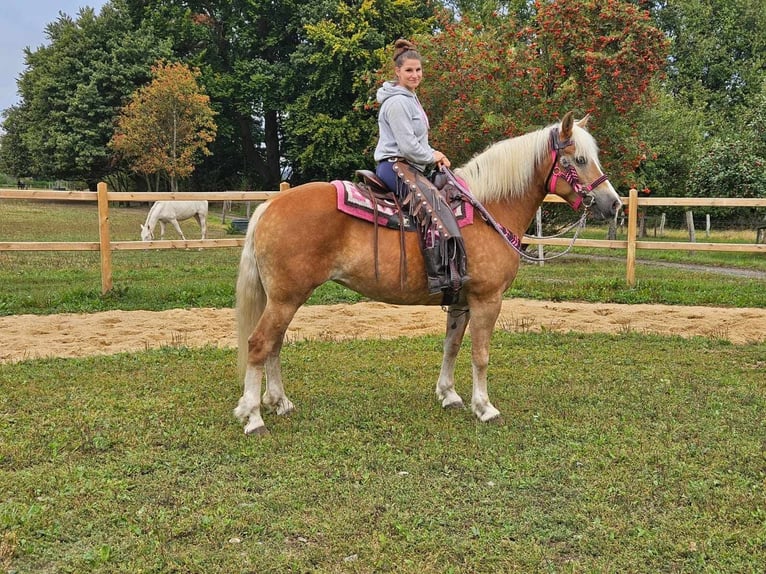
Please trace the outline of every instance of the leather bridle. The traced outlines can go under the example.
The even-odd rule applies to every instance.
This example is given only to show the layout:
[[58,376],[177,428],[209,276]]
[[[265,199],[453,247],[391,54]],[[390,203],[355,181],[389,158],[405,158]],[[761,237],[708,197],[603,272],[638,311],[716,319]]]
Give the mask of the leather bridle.
[[580,184],[579,175],[573,165],[569,165],[563,168],[559,166],[560,160],[560,151],[574,143],[571,139],[563,140],[559,140],[559,130],[557,127],[552,129],[550,134],[551,146],[551,152],[553,160],[551,169],[546,179],[545,186],[549,193],[555,194],[556,185],[559,178],[563,178],[574,190],[578,197],[570,206],[575,210],[579,210],[580,206],[589,207],[593,204],[595,198],[591,191],[609,179],[604,173],[588,185]]

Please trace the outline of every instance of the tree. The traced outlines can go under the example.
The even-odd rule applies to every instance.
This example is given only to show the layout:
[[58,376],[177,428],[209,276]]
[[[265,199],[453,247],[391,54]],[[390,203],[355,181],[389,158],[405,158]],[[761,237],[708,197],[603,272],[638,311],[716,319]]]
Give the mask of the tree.
[[417,33],[429,33],[435,23],[433,5],[421,0],[409,0],[350,3],[329,0],[307,15],[304,29],[305,39],[292,55],[293,75],[301,80],[293,83],[294,93],[285,113],[285,155],[293,168],[295,181],[351,177],[355,169],[369,167],[372,162],[372,148],[377,132],[377,119],[370,103],[372,73],[381,65],[381,59],[390,58],[390,46],[397,37],[409,37]]
[[171,39],[176,58],[200,69],[202,84],[211,98],[212,105],[218,113],[219,135],[211,148],[214,160],[201,165],[202,176],[209,182],[208,188],[219,185],[242,186],[252,189],[277,189],[281,177],[282,159],[282,121],[292,81],[300,82],[291,72],[290,57],[300,39],[303,14],[310,2],[293,0],[270,2],[259,0],[128,0],[134,14],[143,24],[151,26],[157,34]]
[[708,117],[708,127],[729,122],[738,115],[751,96],[758,93],[766,72],[763,61],[766,54],[766,12],[761,0],[679,0],[671,3],[658,2],[654,10],[657,22],[672,41],[672,51],[665,86],[668,91],[690,107],[703,110]]
[[654,133],[654,152],[640,170],[656,182],[655,187],[669,189],[673,195],[757,196],[764,187],[761,165],[766,157],[763,124],[758,129],[758,114],[764,114],[763,88],[766,84],[766,15],[762,2],[754,0],[679,0],[675,2],[650,2],[656,21],[671,41],[671,53],[662,89],[667,95],[656,109],[647,111],[646,124]]
[[2,138],[3,162],[17,173],[24,164],[23,173],[33,176],[85,180],[91,189],[112,170],[107,144],[112,135],[114,118],[127,97],[139,85],[147,81],[151,64],[168,53],[168,43],[160,40],[146,28],[133,28],[129,19],[125,17],[125,3],[121,0],[114,0],[103,8],[98,16],[90,9],[81,9],[76,20],[61,13],[57,21],[47,26],[46,33],[50,42],[34,51],[27,49],[25,53],[26,68],[18,81],[21,103],[5,112],[3,128],[6,133]]
[[461,163],[492,142],[508,136],[517,135],[550,123],[571,109],[582,115],[592,113],[598,129],[596,135],[604,151],[602,159],[614,182],[629,185],[634,170],[646,152],[645,143],[639,137],[637,123],[640,112],[655,100],[651,81],[661,73],[667,48],[662,32],[655,27],[649,14],[632,4],[616,0],[534,2],[534,18],[523,26],[511,16],[498,13],[494,23],[476,23],[464,15],[460,20],[444,16],[438,35],[420,37],[420,46],[428,62],[425,68],[428,78],[418,92],[431,117],[432,137],[435,147],[448,150],[452,160]]
[[213,118],[214,113],[209,104],[209,97],[201,92],[197,79],[200,73],[183,64],[170,64],[161,62],[152,67],[153,81],[147,86],[139,89],[124,108],[118,120],[116,132],[110,143],[111,147],[127,159],[133,170],[146,176],[154,174],[159,184],[159,176],[163,175],[168,179],[172,193],[178,191],[178,180],[189,176],[194,170],[195,162],[201,154],[210,155],[208,144],[215,139],[216,127]]

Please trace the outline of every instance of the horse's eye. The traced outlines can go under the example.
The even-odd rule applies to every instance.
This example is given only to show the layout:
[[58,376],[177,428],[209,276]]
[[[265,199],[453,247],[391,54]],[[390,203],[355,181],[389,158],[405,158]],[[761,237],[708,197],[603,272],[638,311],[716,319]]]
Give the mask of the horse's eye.
[[585,165],[587,162],[587,158],[584,156],[577,156],[575,159],[576,163],[581,166]]

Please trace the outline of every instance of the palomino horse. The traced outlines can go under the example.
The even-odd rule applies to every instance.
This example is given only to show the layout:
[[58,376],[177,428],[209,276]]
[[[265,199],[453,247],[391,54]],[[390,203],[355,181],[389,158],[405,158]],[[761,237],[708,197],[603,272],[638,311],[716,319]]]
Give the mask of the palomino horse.
[[202,239],[206,239],[206,221],[208,210],[208,201],[158,201],[154,203],[148,214],[145,224],[141,225],[141,240],[146,241],[151,241],[155,239],[154,230],[159,221],[160,227],[160,240],[164,239],[166,223],[171,223],[182,239],[186,239],[178,222],[194,217],[200,225]]
[[[233,414],[244,424],[244,433],[267,434],[261,414],[261,404],[282,416],[295,408],[285,393],[281,376],[280,353],[286,331],[296,312],[317,286],[332,280],[370,298],[394,304],[440,304],[442,295],[428,295],[424,265],[416,233],[405,234],[406,264],[402,273],[400,255],[400,233],[396,230],[379,228],[377,273],[372,225],[339,212],[336,208],[336,189],[332,184],[322,182],[302,185],[282,193],[257,209],[251,218],[240,262],[236,307],[240,367],[244,372],[244,391]],[[584,128],[588,118],[575,123],[570,111],[559,124],[494,144],[457,171],[474,195],[496,221],[521,238],[548,192],[558,194],[577,210],[582,204],[593,214],[604,219],[614,217],[621,207],[621,200],[601,170],[596,142]],[[496,419],[501,414],[488,399],[487,384],[490,338],[501,309],[503,295],[517,275],[519,255],[496,230],[481,220],[463,228],[470,280],[462,289],[459,302],[448,307],[442,365],[435,390],[443,408],[464,406],[456,391],[454,376],[456,359],[467,325],[470,329],[473,384],[471,409],[482,422]],[[261,385],[265,374],[266,388],[261,398]]]

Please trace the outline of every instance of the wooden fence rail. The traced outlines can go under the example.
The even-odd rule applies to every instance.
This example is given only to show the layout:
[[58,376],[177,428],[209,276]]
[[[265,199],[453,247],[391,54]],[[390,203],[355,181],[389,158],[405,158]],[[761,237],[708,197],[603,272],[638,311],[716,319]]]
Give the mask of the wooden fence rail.
[[[112,290],[111,251],[152,249],[238,247],[244,244],[244,238],[200,240],[126,241],[111,241],[109,226],[109,202],[127,201],[138,202],[151,202],[165,200],[256,201],[268,200],[280,192],[273,191],[180,192],[176,193],[162,192],[109,192],[106,183],[99,183],[97,193],[61,191],[0,189],[0,199],[48,200],[67,201],[95,201],[98,205],[99,227],[99,242],[0,242],[0,251],[100,251],[101,257],[102,293]],[[623,198],[628,211],[627,240],[615,240],[578,239],[576,245],[580,247],[592,247],[614,249],[626,249],[626,281],[629,286],[635,286],[636,253],[638,249],[665,250],[752,252],[766,253],[766,244],[715,243],[643,241],[637,239],[637,226],[639,208],[643,206],[766,207],[766,199],[736,198],[658,198],[638,197],[636,190],[631,190],[628,198]],[[566,246],[572,240],[564,238],[547,239],[525,236],[525,243],[537,245]],[[548,195],[545,202],[564,202],[559,196]],[[280,185],[280,191],[290,188],[286,182]]]

